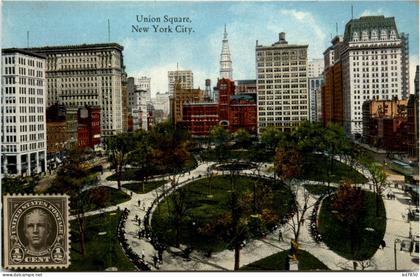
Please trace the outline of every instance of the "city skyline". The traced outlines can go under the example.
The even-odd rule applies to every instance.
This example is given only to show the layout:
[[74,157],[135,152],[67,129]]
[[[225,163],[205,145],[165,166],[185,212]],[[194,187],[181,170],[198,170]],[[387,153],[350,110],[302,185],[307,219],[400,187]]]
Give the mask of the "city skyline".
[[[322,53],[330,44],[331,36],[336,36],[336,22],[339,36],[343,34],[345,25],[351,18],[351,8],[353,4],[353,19],[365,15],[376,15],[395,16],[398,32],[410,33],[410,87],[414,79],[415,66],[418,62],[418,24],[413,24],[414,20],[418,21],[418,8],[415,1],[380,2],[349,2],[266,2],[262,3],[250,2],[185,2],[181,5],[175,2],[84,2],[23,2],[3,2],[3,30],[2,35],[3,47],[27,47],[27,31],[29,31],[29,47],[103,43],[108,42],[108,18],[110,22],[110,41],[121,44],[124,48],[124,62],[128,76],[138,77],[147,76],[152,78],[151,83],[152,97],[158,92],[165,93],[168,87],[167,71],[179,69],[193,70],[196,87],[204,88],[206,78],[212,79],[212,85],[216,84],[219,73],[219,60],[225,24],[226,24],[235,80],[244,79],[255,79],[255,43],[270,45],[276,41],[279,32],[285,32],[290,44],[309,44],[308,59],[322,58]],[[133,32],[132,25],[148,25],[137,21],[137,15],[154,18],[161,17],[163,27],[171,23],[163,23],[165,15],[176,17],[189,17],[191,22],[179,23],[186,28],[194,28],[192,33],[156,33],[151,30],[147,33]],[[98,16],[92,17],[92,12]]]

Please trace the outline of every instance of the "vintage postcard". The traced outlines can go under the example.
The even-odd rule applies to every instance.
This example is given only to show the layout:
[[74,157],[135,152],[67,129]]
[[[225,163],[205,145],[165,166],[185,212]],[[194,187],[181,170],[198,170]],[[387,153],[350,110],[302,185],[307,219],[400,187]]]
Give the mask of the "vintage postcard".
[[4,271],[129,272],[143,271],[166,272],[222,272],[243,271],[283,272],[354,271],[416,273],[419,269],[419,119],[419,1],[380,1],[2,1],[1,6],[1,170],[3,254],[1,260]]

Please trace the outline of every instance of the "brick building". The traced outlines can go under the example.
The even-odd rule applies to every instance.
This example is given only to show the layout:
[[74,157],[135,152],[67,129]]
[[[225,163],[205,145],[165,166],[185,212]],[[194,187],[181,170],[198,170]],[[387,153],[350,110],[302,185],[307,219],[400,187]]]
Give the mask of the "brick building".
[[203,136],[208,135],[209,130],[214,126],[218,125],[225,126],[229,131],[233,132],[242,127],[252,134],[256,134],[257,130],[257,111],[256,102],[254,98],[248,95],[235,95],[235,87],[234,82],[228,79],[222,79],[218,81],[217,89],[219,93],[219,102],[205,103],[187,103],[183,105],[183,121],[186,126],[194,136]]
[[87,107],[80,108],[78,112],[78,147],[88,147],[93,148],[101,143],[101,138],[100,115],[101,111],[100,107],[94,106],[85,106]]
[[391,100],[372,100],[366,101],[363,105],[363,140],[368,144],[380,148],[393,151],[405,151],[407,148],[407,106],[408,100],[406,99],[399,100],[395,99]]

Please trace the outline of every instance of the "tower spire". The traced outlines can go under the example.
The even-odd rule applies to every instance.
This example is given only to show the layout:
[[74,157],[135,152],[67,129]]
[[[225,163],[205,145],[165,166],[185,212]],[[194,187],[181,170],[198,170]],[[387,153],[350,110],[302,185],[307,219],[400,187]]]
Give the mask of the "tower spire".
[[222,43],[222,49],[220,59],[220,78],[230,79],[231,80],[233,79],[232,74],[232,63],[229,48],[227,36],[226,24],[225,23],[224,30],[224,35]]

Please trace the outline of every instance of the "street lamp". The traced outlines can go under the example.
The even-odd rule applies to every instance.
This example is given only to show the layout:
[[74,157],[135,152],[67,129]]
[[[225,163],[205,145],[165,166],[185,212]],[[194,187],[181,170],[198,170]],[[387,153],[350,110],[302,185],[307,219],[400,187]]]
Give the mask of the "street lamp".
[[396,244],[399,243],[397,244],[401,243],[401,240],[397,238],[397,239],[394,240],[394,262],[395,272],[397,269],[397,263],[396,248]]

